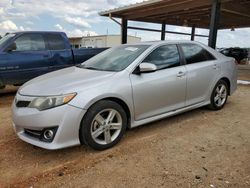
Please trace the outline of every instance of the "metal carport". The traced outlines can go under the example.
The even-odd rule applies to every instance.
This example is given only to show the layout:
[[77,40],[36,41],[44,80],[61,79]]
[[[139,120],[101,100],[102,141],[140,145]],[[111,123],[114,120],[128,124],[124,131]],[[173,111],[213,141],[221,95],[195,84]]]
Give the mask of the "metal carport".
[[[209,36],[208,45],[214,48],[216,47],[217,31],[220,29],[232,29],[237,28],[250,27],[250,0],[150,0],[135,4],[102,12],[99,15],[109,17],[117,22],[114,18],[121,18],[121,43],[127,43],[127,29],[133,29],[151,31],[161,32],[161,40],[165,40],[165,33],[169,33],[189,35],[191,36],[191,40],[194,40],[194,36],[207,37],[203,35],[195,35],[195,28],[202,28],[209,29]],[[162,25],[161,30],[136,27],[132,27],[128,26],[128,21],[136,21],[154,23],[158,23]],[[166,31],[166,24],[170,25],[183,26],[183,25],[192,27],[192,33],[186,33]]]

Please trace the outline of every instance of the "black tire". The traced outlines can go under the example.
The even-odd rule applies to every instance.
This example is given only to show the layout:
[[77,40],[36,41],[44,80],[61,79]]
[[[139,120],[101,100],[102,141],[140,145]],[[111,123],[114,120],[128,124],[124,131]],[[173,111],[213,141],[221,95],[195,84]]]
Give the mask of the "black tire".
[[[120,105],[115,102],[107,100],[101,100],[90,107],[86,113],[82,120],[80,129],[79,134],[79,138],[82,144],[85,144],[90,147],[96,150],[104,150],[109,148],[115,145],[120,141],[126,130],[127,124],[127,118],[126,114],[124,110]],[[95,118],[97,114],[102,113],[100,112],[104,111],[108,109],[112,109],[119,113],[120,114],[119,118],[123,121],[121,123],[122,125],[120,131],[120,132],[116,138],[112,141],[110,143],[104,144],[97,143],[92,136],[91,131],[92,133],[92,126]]]
[[[214,110],[221,110],[224,106],[226,104],[229,92],[228,86],[227,82],[226,82],[223,80],[219,80],[215,86],[212,92],[210,99],[210,103],[209,107],[208,105],[209,109]],[[226,95],[225,100],[223,103],[224,104],[219,105],[216,103],[215,98],[217,94],[217,93],[216,89],[221,86],[225,86],[226,90],[226,94],[224,95]]]

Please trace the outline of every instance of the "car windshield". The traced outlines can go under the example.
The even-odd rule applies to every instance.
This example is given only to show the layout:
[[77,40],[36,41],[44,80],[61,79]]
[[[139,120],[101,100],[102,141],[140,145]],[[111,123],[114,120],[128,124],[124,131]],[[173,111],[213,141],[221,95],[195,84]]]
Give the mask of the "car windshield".
[[90,69],[104,71],[112,71],[117,72],[122,70],[129,66],[134,60],[146,50],[149,46],[150,45],[124,45],[116,47],[107,50],[97,55],[83,63],[77,66],[81,68]]
[[8,34],[1,39],[0,40],[0,46],[4,44],[6,41],[15,36],[15,34]]

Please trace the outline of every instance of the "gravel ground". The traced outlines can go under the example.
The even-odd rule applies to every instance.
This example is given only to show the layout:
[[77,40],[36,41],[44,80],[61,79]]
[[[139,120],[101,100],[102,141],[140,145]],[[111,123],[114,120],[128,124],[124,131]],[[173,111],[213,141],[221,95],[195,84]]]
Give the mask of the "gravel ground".
[[[80,146],[56,151],[49,151],[32,146],[19,140],[14,133],[11,124],[11,119],[10,106],[14,96],[15,89],[9,87],[7,94],[0,94],[0,187],[105,187],[244,187],[250,187],[250,118],[249,114],[250,110],[250,86],[240,85],[234,95],[230,97],[227,104],[223,110],[219,111],[209,111],[205,107],[133,129],[128,131],[120,143],[115,147],[105,151],[101,152],[94,151],[84,146]],[[250,72],[242,74],[244,77],[250,79]]]
[[250,65],[239,65],[238,68],[238,73],[239,79],[247,81],[250,81]]

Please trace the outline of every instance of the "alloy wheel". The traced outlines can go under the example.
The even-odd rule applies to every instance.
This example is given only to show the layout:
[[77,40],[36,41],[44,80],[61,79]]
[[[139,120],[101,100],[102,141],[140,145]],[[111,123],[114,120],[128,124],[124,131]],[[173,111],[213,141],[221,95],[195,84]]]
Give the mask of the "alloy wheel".
[[122,127],[122,118],[120,113],[114,109],[105,109],[98,113],[94,118],[91,124],[91,135],[94,141],[99,144],[104,145],[108,144],[114,141],[119,135],[121,131]]
[[216,89],[215,91],[214,102],[217,107],[220,107],[224,105],[226,101],[227,97],[227,89],[225,85],[223,84],[219,84]]

